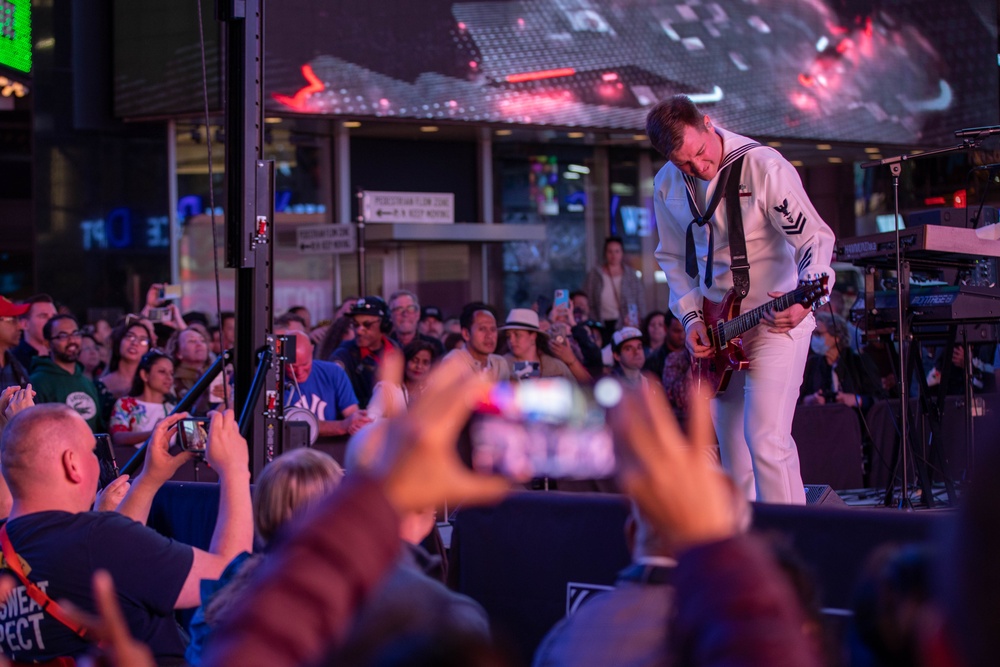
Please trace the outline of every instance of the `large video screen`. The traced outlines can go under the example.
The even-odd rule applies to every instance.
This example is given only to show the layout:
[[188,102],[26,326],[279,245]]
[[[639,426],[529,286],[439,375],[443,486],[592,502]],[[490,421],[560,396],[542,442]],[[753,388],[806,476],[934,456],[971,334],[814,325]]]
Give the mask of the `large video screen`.
[[721,124],[757,136],[910,144],[946,142],[955,128],[998,123],[997,18],[994,0],[715,0],[503,0],[451,2],[440,0],[375,0],[336,4],[321,0],[288,0],[267,17],[268,86],[271,109],[306,113],[479,121],[642,131],[648,105],[677,92],[691,95]]
[[[954,129],[1000,123],[1000,75],[997,58],[997,10],[995,0],[529,0],[367,0],[363,2],[286,0],[265,3],[265,83],[268,112],[501,123],[640,132],[650,104],[678,92],[690,95],[721,125],[757,137],[812,139],[931,146],[954,142]],[[191,74],[180,69],[166,74],[180,78]],[[128,76],[117,79],[126,90]]]
[[[208,103],[211,111],[216,112],[222,108],[219,48],[221,26],[214,19],[214,2],[164,2],[157,0],[115,0],[113,9],[114,33],[114,109],[117,116],[124,118],[155,117],[200,114],[204,111],[203,79],[207,81]],[[202,30],[204,34],[204,54],[207,77],[202,77],[202,50],[199,35],[198,6],[202,7]]]

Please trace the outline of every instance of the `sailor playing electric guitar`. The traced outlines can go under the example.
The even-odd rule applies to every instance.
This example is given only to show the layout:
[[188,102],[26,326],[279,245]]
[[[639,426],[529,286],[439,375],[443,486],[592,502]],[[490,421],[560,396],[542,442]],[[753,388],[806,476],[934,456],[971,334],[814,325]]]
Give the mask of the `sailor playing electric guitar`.
[[[795,168],[775,150],[715,126],[687,97],[678,96],[655,105],[647,117],[647,133],[653,146],[669,160],[655,178],[653,195],[659,238],[656,256],[668,280],[671,308],[685,325],[687,348],[699,365],[725,371],[717,386],[710,387],[710,394],[727,385],[713,402],[713,417],[723,464],[748,498],[766,502],[805,503],[805,496],[791,424],[815,321],[809,307],[816,299],[786,297],[803,286],[811,295],[816,289],[810,282],[825,276],[832,285],[834,272],[829,264],[834,248],[834,235],[809,201]],[[719,363],[735,353],[728,337],[733,325],[716,332],[718,323],[731,321],[742,312],[754,316],[740,320],[738,336],[746,360],[735,358],[724,370]],[[712,304],[720,304],[720,312],[710,313]],[[731,291],[735,298],[727,304],[726,295]]]

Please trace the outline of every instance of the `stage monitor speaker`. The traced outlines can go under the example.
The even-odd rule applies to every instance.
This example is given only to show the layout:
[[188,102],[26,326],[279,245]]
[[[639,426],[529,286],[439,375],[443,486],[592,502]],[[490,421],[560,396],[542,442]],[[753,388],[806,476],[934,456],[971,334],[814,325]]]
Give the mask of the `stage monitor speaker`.
[[848,507],[843,499],[828,485],[805,485],[806,501],[807,505],[824,505],[828,507]]

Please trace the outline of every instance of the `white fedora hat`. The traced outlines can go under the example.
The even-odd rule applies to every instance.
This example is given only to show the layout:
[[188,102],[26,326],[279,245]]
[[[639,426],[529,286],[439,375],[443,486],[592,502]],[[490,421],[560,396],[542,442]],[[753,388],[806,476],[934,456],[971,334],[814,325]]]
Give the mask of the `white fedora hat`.
[[546,335],[540,328],[538,314],[534,310],[527,308],[514,308],[509,313],[506,319],[505,325],[499,328],[500,331],[511,330],[520,330],[531,331],[539,334]]

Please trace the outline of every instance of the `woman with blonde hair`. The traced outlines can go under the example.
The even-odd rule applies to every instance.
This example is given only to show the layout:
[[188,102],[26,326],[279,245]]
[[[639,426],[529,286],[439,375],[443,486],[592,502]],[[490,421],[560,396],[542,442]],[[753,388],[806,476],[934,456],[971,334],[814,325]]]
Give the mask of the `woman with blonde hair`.
[[253,496],[253,508],[255,531],[261,546],[265,547],[284,524],[338,486],[344,475],[343,469],[330,455],[316,449],[300,448],[282,454],[265,467],[256,484]]
[[253,509],[255,532],[261,553],[238,555],[227,567],[218,581],[203,580],[202,585],[202,606],[197,609],[190,625],[191,642],[184,656],[190,665],[200,665],[205,643],[218,623],[233,611],[256,570],[267,558],[267,546],[285,524],[311,507],[340,484],[344,474],[342,468],[333,458],[319,450],[300,448],[281,454],[265,467],[256,483],[253,494]]

